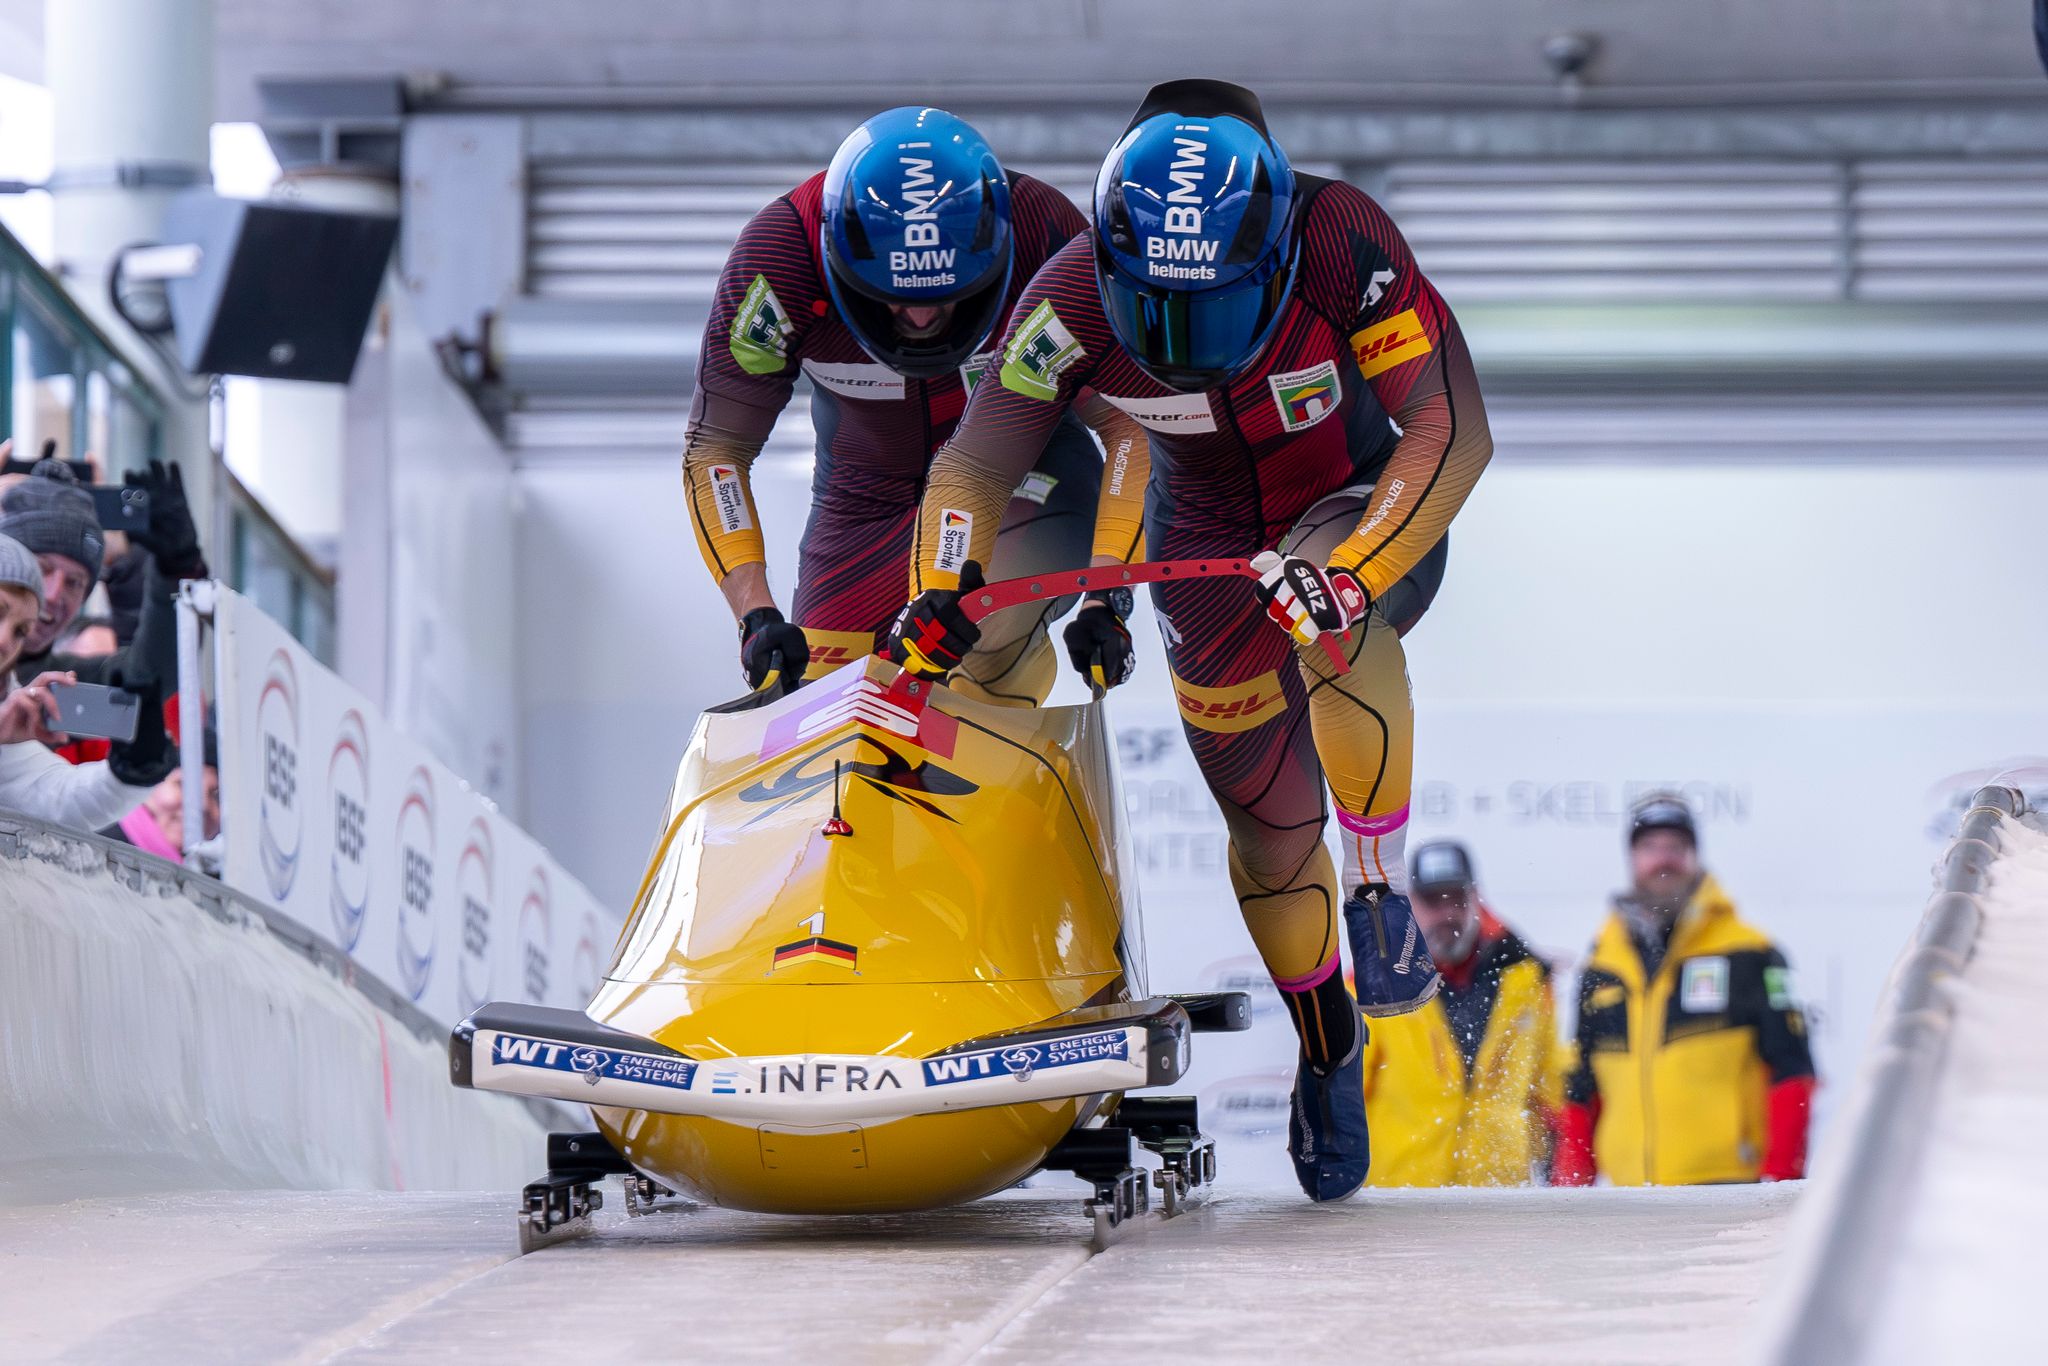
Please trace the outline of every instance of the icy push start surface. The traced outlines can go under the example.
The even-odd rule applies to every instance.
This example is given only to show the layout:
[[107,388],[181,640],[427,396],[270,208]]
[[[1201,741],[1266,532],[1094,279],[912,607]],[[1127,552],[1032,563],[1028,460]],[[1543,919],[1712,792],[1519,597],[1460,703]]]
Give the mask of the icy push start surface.
[[883,1218],[798,1220],[697,1209],[630,1220],[607,1209],[597,1235],[516,1259],[509,1196],[233,1194],[104,1199],[0,1211],[0,1359],[11,1361],[628,1361],[691,1360],[941,1361],[1350,1359],[1397,1362],[1717,1362],[1740,1358],[1795,1188],[1726,1186],[1718,1189],[1377,1193],[1324,1209],[1282,1193],[1226,1193],[1205,1209],[1143,1230],[1091,1259],[1073,1191],[1024,1191],[953,1211]]

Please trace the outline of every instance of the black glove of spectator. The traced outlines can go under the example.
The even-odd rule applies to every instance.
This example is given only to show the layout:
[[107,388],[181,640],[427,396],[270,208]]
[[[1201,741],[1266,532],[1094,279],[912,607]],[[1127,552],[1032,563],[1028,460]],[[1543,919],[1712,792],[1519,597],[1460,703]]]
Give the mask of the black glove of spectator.
[[890,632],[889,658],[921,677],[939,678],[958,666],[979,640],[982,632],[960,606],[961,595],[983,587],[985,582],[979,564],[970,560],[963,566],[957,590],[929,589],[904,608]]
[[1087,600],[1064,629],[1063,638],[1070,661],[1098,694],[1127,681],[1134,673],[1135,659],[1131,636],[1123,618],[1111,604],[1097,600]]
[[198,535],[185,493],[179,465],[153,460],[148,472],[128,471],[123,480],[128,487],[144,489],[150,497],[147,528],[129,534],[132,541],[151,551],[160,570],[171,579],[206,578],[208,569],[200,550]]
[[809,659],[807,639],[800,627],[786,621],[777,608],[769,606],[751,610],[740,622],[742,666],[750,688],[758,690],[774,684],[778,677],[774,656],[781,654],[780,675],[791,689],[800,684]]
[[152,787],[161,782],[179,765],[179,750],[169,737],[163,718],[163,698],[160,686],[153,682],[140,686],[125,683],[119,671],[109,676],[110,685],[134,692],[139,700],[136,733],[132,741],[112,743],[107,763],[116,779],[129,786]]

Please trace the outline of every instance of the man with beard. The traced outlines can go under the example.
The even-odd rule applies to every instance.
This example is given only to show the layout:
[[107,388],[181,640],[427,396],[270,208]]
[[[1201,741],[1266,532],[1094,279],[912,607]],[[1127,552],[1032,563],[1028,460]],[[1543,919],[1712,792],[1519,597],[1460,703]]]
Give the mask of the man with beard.
[[1438,994],[1419,1011],[1374,1021],[1365,1048],[1366,1109],[1375,1152],[1367,1183],[1377,1187],[1528,1184],[1547,1152],[1551,1124],[1562,1095],[1555,1062],[1555,1010],[1549,965],[1494,915],[1477,885],[1472,859],[1463,844],[1436,840],[1416,848],[1411,858],[1410,887],[1416,922],[1444,982]]
[[1803,1177],[1810,1103],[1816,1082],[1806,1031],[1785,957],[1760,931],[1738,918],[1732,902],[1699,863],[1695,823],[1690,808],[1677,796],[1653,794],[1633,806],[1627,831],[1633,889],[1617,897],[1580,980],[1575,1065],[1569,1077],[1552,1176],[1557,1185],[1587,1185],[1601,1172],[1617,1185],[1681,1185],[1785,1180]]

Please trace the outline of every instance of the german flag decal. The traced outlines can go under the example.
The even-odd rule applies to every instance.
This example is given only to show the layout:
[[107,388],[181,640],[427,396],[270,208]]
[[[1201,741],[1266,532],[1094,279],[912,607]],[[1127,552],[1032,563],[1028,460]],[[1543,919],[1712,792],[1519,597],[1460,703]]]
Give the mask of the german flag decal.
[[857,949],[851,945],[818,936],[814,936],[775,948],[773,959],[773,970],[803,962],[827,962],[853,969],[857,960]]

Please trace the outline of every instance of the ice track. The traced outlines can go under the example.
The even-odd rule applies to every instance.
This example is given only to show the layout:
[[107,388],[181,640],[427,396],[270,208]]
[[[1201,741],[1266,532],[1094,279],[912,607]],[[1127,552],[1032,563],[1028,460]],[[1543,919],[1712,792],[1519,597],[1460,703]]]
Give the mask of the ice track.
[[515,1258],[511,1195],[232,1193],[109,1198],[0,1210],[0,1360],[13,1361],[322,1362],[777,1360],[803,1362],[1315,1360],[1608,1363],[1720,1362],[1741,1358],[1797,1188],[1378,1193],[1322,1209],[1284,1192],[1230,1192],[1206,1208],[1089,1256],[1074,1188],[1021,1191],[952,1212],[857,1219],[765,1218],[702,1208],[626,1221],[613,1198],[595,1236]]

